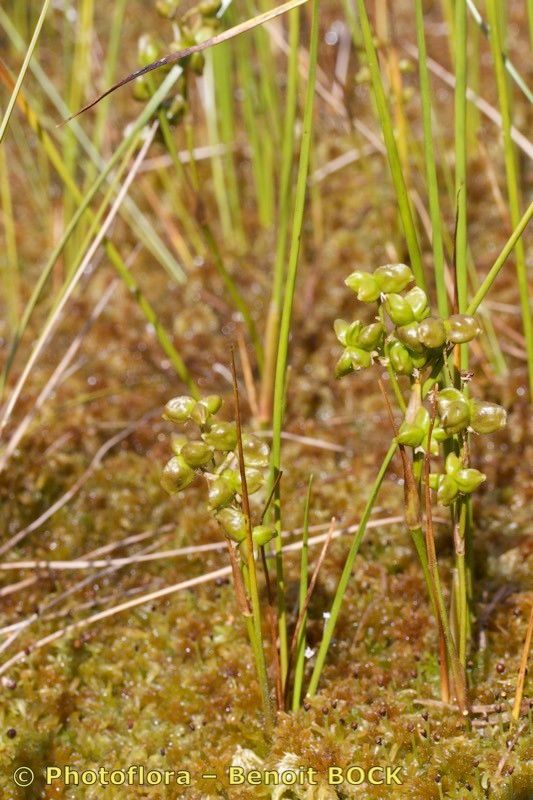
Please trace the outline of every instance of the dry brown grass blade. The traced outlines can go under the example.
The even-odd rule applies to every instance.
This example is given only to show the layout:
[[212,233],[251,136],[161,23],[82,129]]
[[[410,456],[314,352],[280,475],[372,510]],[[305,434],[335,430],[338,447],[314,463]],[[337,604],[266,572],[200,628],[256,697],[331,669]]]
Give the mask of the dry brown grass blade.
[[118,89],[143,76],[162,67],[176,63],[191,55],[222,43],[266,23],[275,18],[307,2],[307,0],[291,0],[276,8],[245,21],[202,42],[169,54],[131,73],[116,83],[80,110],[72,115],[59,125],[63,125],[87,111]]
[[533,603],[530,612],[530,616],[519,669],[515,699],[512,712],[512,718],[516,721],[518,721],[520,714],[526,674],[533,633]]

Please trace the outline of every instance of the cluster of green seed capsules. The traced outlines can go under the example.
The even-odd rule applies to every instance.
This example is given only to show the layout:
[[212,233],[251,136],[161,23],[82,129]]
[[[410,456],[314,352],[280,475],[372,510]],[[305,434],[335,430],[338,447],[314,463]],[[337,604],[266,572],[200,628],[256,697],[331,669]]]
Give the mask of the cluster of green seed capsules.
[[[458,313],[444,320],[431,314],[426,292],[418,286],[408,289],[415,279],[411,270],[406,264],[390,264],[377,268],[373,273],[355,271],[345,281],[362,302],[379,304],[376,320],[366,325],[358,320],[350,324],[343,320],[335,320],[335,332],[344,349],[335,369],[337,378],[368,367],[376,360],[391,367],[395,375],[408,375],[415,379],[422,369],[443,362],[455,346],[468,343],[478,335],[479,327],[474,317]],[[436,394],[436,411],[433,421],[428,410],[419,402],[418,407],[409,408],[395,438],[398,444],[438,456],[441,443],[461,435],[494,433],[506,425],[506,410],[494,403],[470,398],[464,389],[445,387]],[[444,474],[431,474],[430,486],[437,491],[439,502],[449,506],[459,494],[471,494],[486,479],[484,474],[465,465],[459,456],[452,452],[447,456]],[[386,316],[391,323],[388,330]]]
[[[160,59],[167,53],[180,51],[203,42],[213,37],[220,29],[218,15],[222,7],[222,0],[205,0],[189,9],[178,22],[174,19],[181,4],[180,0],[158,0],[155,7],[160,15],[172,21],[173,39],[168,46],[151,34],[145,34],[140,37],[138,44],[138,61],[140,67],[145,67]],[[180,122],[188,108],[188,80],[190,74],[202,76],[206,60],[201,52],[196,52],[181,60],[184,72],[178,77],[173,98],[164,105],[167,118],[172,125]],[[145,103],[154,93],[170,69],[171,65],[161,67],[157,72],[141,76],[135,82],[133,92],[135,99]]]
[[[241,499],[243,490],[239,465],[237,429],[235,422],[221,420],[217,415],[222,405],[222,399],[216,394],[197,400],[189,396],[179,396],[170,400],[165,407],[164,419],[179,425],[191,424],[197,428],[199,436],[193,440],[184,435],[174,434],[171,441],[174,454],[164,467],[161,479],[162,486],[170,494],[181,492],[191,484],[197,476],[202,476],[207,481],[209,506],[228,538],[241,545],[247,537],[247,522],[241,507]],[[269,463],[269,446],[253,434],[242,433],[242,444],[246,487],[249,495],[254,494],[264,487],[267,476]],[[252,528],[252,540],[257,547],[263,546],[276,536],[276,529],[265,525],[258,525]]]
[[386,313],[393,327],[392,331],[387,331],[383,312],[373,323],[366,325],[359,321],[348,323],[343,320],[335,320],[335,331],[338,339],[344,347],[344,351],[336,366],[336,376],[340,377],[370,366],[377,357],[383,363],[389,363],[397,375],[411,375],[434,362],[448,348],[469,342],[479,334],[479,327],[475,318],[462,314],[453,315],[444,320],[431,314],[427,296],[424,290],[417,286],[405,291],[415,278],[411,270],[406,264],[389,264],[377,268],[373,273],[354,271],[344,283],[355,292],[359,300],[365,303],[378,303],[380,309]]

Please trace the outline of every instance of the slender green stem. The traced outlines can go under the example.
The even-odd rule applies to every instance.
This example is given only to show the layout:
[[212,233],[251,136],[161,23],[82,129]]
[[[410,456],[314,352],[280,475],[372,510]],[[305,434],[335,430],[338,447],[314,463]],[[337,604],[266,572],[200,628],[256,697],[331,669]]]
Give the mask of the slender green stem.
[[[308,547],[309,525],[309,514],[313,475],[311,475],[309,479],[308,489],[305,503],[302,542],[300,569],[299,596],[299,609],[303,608],[306,600],[308,581]],[[292,710],[297,711],[300,706],[305,665],[306,635],[306,628],[307,612],[302,621],[302,622],[296,645],[296,655],[292,704]]]
[[0,125],[0,143],[3,141],[11,115],[13,111],[19,93],[41,32],[51,0],[44,0],[38,20],[30,43],[27,50],[13,90],[8,103]]
[[[464,313],[467,305],[468,276],[467,261],[468,248],[467,235],[467,105],[466,101],[467,83],[467,17],[466,0],[455,0],[455,27],[454,31],[455,53],[455,114],[454,118],[455,134],[455,177],[456,223],[455,258],[457,297],[457,305],[460,313]],[[462,348],[461,352],[463,367],[467,364],[467,348]]]
[[[505,62],[502,54],[504,45],[502,33],[499,22],[499,14],[496,0],[488,0],[487,9],[491,30],[490,39],[498,89],[499,103],[502,119],[508,200],[512,227],[516,228],[520,220],[520,179],[514,143],[511,136],[512,123],[511,102],[507,77],[505,71]],[[520,238],[516,245],[516,267],[522,317],[528,363],[529,377],[530,397],[533,398],[533,322],[531,310],[525,250],[523,242]]]
[[251,599],[254,633],[252,641],[255,657],[258,676],[262,694],[266,728],[269,734],[274,723],[262,633],[262,619],[252,532],[252,525],[244,457],[241,421],[240,402],[234,353],[232,349],[231,362],[234,392],[239,467],[241,483],[242,510],[246,521],[246,538],[241,547],[245,546],[246,556],[242,560],[244,577]]
[[[281,436],[284,412],[289,343],[296,281],[299,259],[306,195],[306,191],[312,136],[319,29],[319,0],[312,0],[312,22],[310,44],[308,81],[306,95],[302,137],[298,172],[289,259],[277,354],[274,395],[273,432],[271,459],[271,484],[273,485],[281,466]],[[282,558],[281,535],[276,536],[276,566],[278,611],[280,642],[280,659],[283,684],[286,680],[288,665],[288,645],[284,579]],[[281,529],[281,510],[279,486],[276,490],[275,504],[276,526],[280,535]]]
[[392,121],[383,84],[373,35],[366,9],[364,0],[358,0],[359,15],[363,38],[371,76],[373,92],[380,120],[393,182],[395,188],[399,211],[413,271],[419,286],[425,289],[425,281],[421,253],[408,192],[402,169]]
[[437,303],[440,316],[445,319],[448,315],[448,305],[445,281],[445,266],[439,191],[435,155],[435,146],[432,125],[432,118],[431,89],[427,64],[427,53],[424,27],[423,0],[416,0],[416,18],[417,42],[419,53],[418,59],[424,142],[424,154],[432,233],[433,264],[437,296]]
[[397,449],[396,442],[392,442],[389,448],[374,482],[357,531],[352,541],[337,588],[326,624],[308,689],[307,693],[310,697],[316,693],[318,685],[339,615],[346,590],[348,585],[359,548],[365,533],[367,524],[387,470]]
[[457,573],[458,574],[457,625],[459,634],[458,649],[458,656],[463,669],[466,667],[466,659],[468,631],[468,610],[465,544],[466,520],[466,511],[467,507],[464,498],[460,498],[457,504],[456,515],[456,524],[454,533],[455,541]]
[[300,11],[297,7],[289,14],[289,53],[286,106],[282,147],[279,209],[275,259],[274,265],[272,294],[265,331],[265,362],[261,392],[261,422],[268,423],[272,416],[272,406],[281,309],[282,308],[288,231],[289,227],[291,203],[291,178],[293,170],[294,152],[294,131],[298,99],[298,64],[300,29]]
[[510,237],[471,301],[466,310],[466,314],[474,314],[487,295],[507,259],[520,240],[522,235],[533,216],[533,201],[531,203],[519,221]]

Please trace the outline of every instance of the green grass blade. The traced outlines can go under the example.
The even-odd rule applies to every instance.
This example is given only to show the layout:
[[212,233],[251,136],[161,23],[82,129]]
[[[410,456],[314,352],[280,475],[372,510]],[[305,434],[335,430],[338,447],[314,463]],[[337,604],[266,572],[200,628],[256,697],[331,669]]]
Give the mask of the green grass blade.
[[448,305],[445,281],[445,264],[441,215],[432,123],[431,89],[426,61],[427,54],[424,27],[423,0],[416,0],[416,27],[419,56],[418,60],[422,113],[424,144],[424,154],[432,233],[433,263],[437,296],[437,303],[440,316],[444,318],[448,317]]
[[[520,179],[515,149],[511,136],[512,120],[511,101],[503,54],[504,44],[502,32],[500,28],[498,8],[495,0],[487,0],[487,10],[491,31],[490,39],[498,89],[499,103],[503,127],[504,154],[506,173],[508,199],[511,222],[514,229],[519,223],[521,214]],[[533,398],[533,323],[530,305],[526,257],[523,240],[519,239],[516,244],[516,267],[522,319],[527,355],[529,379],[530,398]]]
[[382,79],[371,27],[365,5],[365,0],[358,0],[359,16],[364,44],[370,71],[373,93],[378,112],[397,200],[401,220],[412,268],[418,284],[422,287],[426,285],[423,269],[422,258],[412,211],[411,205],[394,134],[394,130]]
[[474,314],[482,303],[511,253],[521,238],[527,226],[533,217],[533,201],[521,218],[500,254],[484,279],[475,295],[470,302],[466,310],[466,314]]
[[[271,457],[271,480],[273,486],[281,467],[281,435],[283,423],[288,359],[288,351],[294,298],[306,197],[306,192],[313,128],[313,119],[318,48],[319,24],[319,0],[313,0],[308,80],[306,94],[302,137],[296,189],[292,231],[284,299],[280,328],[275,377],[273,423],[273,435]],[[280,639],[280,659],[283,684],[285,682],[288,666],[288,646],[281,539],[280,534],[276,538],[276,564],[278,611]],[[279,534],[281,533],[281,512],[278,486],[275,502],[276,522]]]
[[0,125],[0,143],[3,141],[15,103],[25,77],[41,32],[51,0],[44,0],[38,20],[30,43],[26,51],[26,54],[5,112]]
[[338,619],[346,590],[348,585],[359,548],[365,533],[367,524],[387,470],[397,449],[397,445],[394,441],[390,446],[381,466],[373,485],[362,516],[358,529],[353,539],[349,550],[325,627],[321,643],[318,652],[307,693],[310,697],[316,693],[328,651]]
[[[308,548],[309,526],[309,516],[311,495],[313,479],[313,475],[310,475],[304,510],[304,514],[300,568],[299,595],[299,609],[303,609],[306,600],[308,584]],[[293,691],[292,704],[292,710],[297,711],[300,706],[305,665],[306,635],[306,626],[307,612],[302,621],[301,627],[296,644],[296,654]]]

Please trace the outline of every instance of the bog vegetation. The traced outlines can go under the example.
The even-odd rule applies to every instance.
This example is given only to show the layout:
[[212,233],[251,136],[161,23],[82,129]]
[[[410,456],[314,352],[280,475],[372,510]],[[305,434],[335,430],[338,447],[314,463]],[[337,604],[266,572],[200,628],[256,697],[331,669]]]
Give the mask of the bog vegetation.
[[[533,388],[533,329],[528,279],[533,148],[530,143],[533,13],[530,1],[289,0],[285,4],[116,0],[103,9],[91,0],[70,3],[6,1],[0,9],[0,193],[1,207],[0,556],[1,789],[10,797],[117,797],[113,787],[46,788],[44,766],[182,768],[193,775],[186,797],[383,798],[383,786],[328,786],[327,767],[402,765],[403,784],[389,790],[397,798],[525,800],[533,793],[533,768],[528,752],[533,704],[527,668],[533,628],[530,520],[530,401]],[[315,788],[228,787],[226,765],[283,770],[311,766],[321,778]],[[133,786],[131,797],[177,797],[175,788]],[[32,790],[16,787],[11,777],[19,765],[35,770]]]

